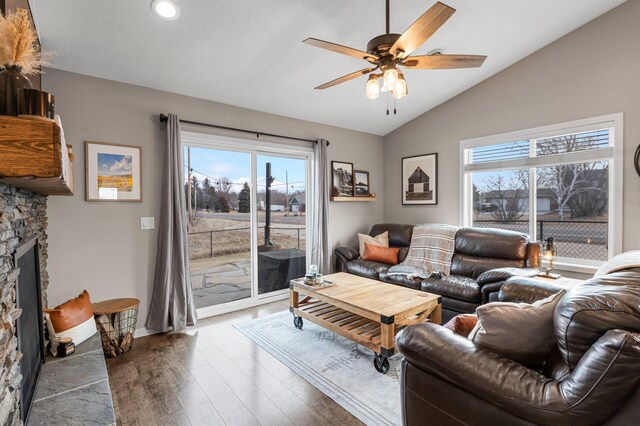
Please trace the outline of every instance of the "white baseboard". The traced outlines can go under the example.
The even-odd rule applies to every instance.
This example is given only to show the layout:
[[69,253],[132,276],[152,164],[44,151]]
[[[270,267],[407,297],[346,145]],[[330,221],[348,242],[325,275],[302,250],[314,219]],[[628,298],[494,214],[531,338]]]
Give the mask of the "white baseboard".
[[159,331],[148,329],[145,327],[135,329],[134,338],[137,338],[149,335],[161,333],[160,331]]
[[[269,303],[279,300],[283,300],[289,297],[289,290],[284,290],[256,299],[252,299],[250,298],[215,306],[198,309],[198,315],[199,321],[209,317],[220,315]],[[134,334],[134,338],[144,337],[144,336],[161,333],[161,331],[153,330],[144,327],[137,328]]]

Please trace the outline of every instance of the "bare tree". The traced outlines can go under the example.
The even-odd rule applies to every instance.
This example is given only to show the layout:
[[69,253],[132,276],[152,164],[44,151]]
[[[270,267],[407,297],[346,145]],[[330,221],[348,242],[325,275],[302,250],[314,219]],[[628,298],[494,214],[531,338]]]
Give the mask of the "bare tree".
[[571,212],[572,217],[576,218],[601,216],[607,211],[609,198],[608,189],[608,164],[603,162],[586,163],[584,172],[587,176],[587,188],[574,195],[568,202]]
[[[601,191],[605,188],[598,188],[598,184],[594,180],[594,170],[609,167],[605,163],[596,162],[592,163],[579,163],[567,164],[538,168],[538,187],[550,189],[558,208],[558,219],[563,220],[565,210],[575,198],[584,193]],[[588,137],[574,134],[538,141],[537,146],[538,155],[550,155],[561,154],[592,149],[600,140],[599,136]]]
[[488,176],[484,180],[484,185],[486,191],[485,198],[490,199],[493,206],[491,213],[494,218],[499,221],[514,221],[523,217],[526,211],[523,207],[523,203],[528,197],[528,175],[524,173],[511,172],[511,176],[507,177],[504,173],[498,173]]

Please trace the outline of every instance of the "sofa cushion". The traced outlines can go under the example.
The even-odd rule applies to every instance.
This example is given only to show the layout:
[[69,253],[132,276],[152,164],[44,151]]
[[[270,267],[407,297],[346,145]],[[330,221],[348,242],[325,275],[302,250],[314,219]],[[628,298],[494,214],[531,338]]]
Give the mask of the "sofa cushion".
[[389,265],[379,262],[367,260],[358,259],[351,261],[347,262],[345,266],[345,272],[371,279],[379,279],[379,273],[388,271]]
[[474,342],[523,365],[534,367],[541,365],[549,354],[555,345],[553,334],[553,321],[554,309],[564,294],[564,290],[531,304],[524,303],[494,302],[480,306],[476,311],[478,322],[468,338]]
[[528,241],[528,235],[521,233],[512,231],[489,228],[462,228],[457,231],[455,250],[457,254],[509,260],[525,260]]
[[455,253],[452,259],[451,272],[453,274],[462,275],[474,278],[477,278],[485,272],[493,269],[502,268],[521,268],[525,267],[525,260],[514,260],[500,259],[477,256],[461,254]]
[[359,246],[359,253],[360,257],[364,257],[365,247],[365,243],[368,243],[372,245],[376,245],[384,247],[389,247],[388,232],[384,232],[378,235],[372,236],[364,234],[358,234]]
[[640,250],[631,250],[613,257],[602,264],[594,275],[594,278],[597,277],[615,272],[636,268],[640,268]]
[[398,254],[398,262],[400,263],[404,261],[408,255],[409,247],[399,247],[400,250]]
[[554,317],[555,336],[562,355],[570,369],[574,370],[583,356],[600,337],[610,330],[620,329],[638,333],[640,329],[640,273],[633,271],[625,271],[610,274],[590,279],[571,288],[557,306]]
[[481,305],[481,302],[469,302],[461,300],[443,296],[442,299],[443,317],[443,321],[447,321],[459,314],[464,313],[475,313],[477,307]]
[[394,247],[408,247],[410,246],[413,230],[413,225],[393,224],[384,223],[382,224],[377,224],[372,227],[369,235],[373,236],[378,235],[386,231],[389,231],[389,246]]
[[456,233],[455,252],[452,260],[451,273],[476,278],[485,271],[496,268],[509,267],[521,268],[526,266],[526,261],[528,241],[528,235],[512,231],[485,228],[462,228]]
[[389,275],[387,270],[379,273],[379,280],[383,281],[383,282],[402,286],[418,290],[422,289],[421,288],[421,278],[415,278],[411,279],[404,275]]
[[445,275],[441,278],[433,277],[425,278],[420,285],[422,290],[430,293],[474,303],[481,303],[481,296],[480,287],[474,279],[465,276],[455,275]]

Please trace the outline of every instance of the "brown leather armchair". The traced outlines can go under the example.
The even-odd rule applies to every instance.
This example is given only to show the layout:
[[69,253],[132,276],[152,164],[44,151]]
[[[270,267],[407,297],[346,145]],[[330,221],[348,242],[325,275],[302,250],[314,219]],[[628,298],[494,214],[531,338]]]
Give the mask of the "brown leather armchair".
[[[631,269],[591,279],[570,289],[557,305],[554,314],[554,332],[557,345],[540,368],[530,369],[481,347],[443,327],[429,323],[408,327],[397,336],[396,347],[404,355],[402,379],[403,419],[405,425],[487,425],[491,424],[528,425],[532,424],[555,425],[625,425],[638,424],[640,417],[640,269]],[[499,298],[505,301],[532,302],[555,292],[559,289],[529,280],[511,280],[501,287]]]

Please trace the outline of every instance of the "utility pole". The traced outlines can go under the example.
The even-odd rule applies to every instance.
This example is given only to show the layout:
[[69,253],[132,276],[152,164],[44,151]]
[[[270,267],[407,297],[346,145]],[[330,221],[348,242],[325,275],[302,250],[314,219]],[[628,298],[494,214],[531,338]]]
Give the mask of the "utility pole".
[[288,188],[289,190],[288,177],[288,171],[285,172],[286,176],[286,206],[287,216],[290,212],[289,199],[289,193]]
[[190,147],[188,147],[188,189],[189,187],[188,194],[188,217],[190,226],[193,223],[192,218],[192,211],[191,192],[192,184],[191,175],[192,171],[191,166],[191,162]]

